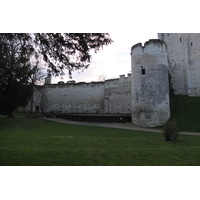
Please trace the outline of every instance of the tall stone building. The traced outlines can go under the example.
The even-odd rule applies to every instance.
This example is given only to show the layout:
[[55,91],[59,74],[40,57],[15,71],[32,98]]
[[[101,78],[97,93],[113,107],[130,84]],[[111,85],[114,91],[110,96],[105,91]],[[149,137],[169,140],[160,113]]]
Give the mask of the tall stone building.
[[158,39],[162,40],[163,41],[167,44],[167,49],[169,65],[169,71],[171,76],[172,84],[175,94],[185,95],[192,96],[200,96],[200,33],[158,33]]

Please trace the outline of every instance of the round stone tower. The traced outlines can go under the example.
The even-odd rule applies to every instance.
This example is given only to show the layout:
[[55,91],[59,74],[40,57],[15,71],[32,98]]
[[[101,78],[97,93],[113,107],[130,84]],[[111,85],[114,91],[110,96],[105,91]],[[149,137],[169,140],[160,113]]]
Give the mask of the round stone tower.
[[131,49],[132,77],[131,89],[132,103],[132,123],[136,125],[147,127],[153,127],[157,126],[162,125],[169,119],[170,115],[169,88],[168,69],[167,48],[165,43],[160,40],[156,39],[154,40],[150,40],[144,44],[143,47],[141,43],[134,45]]

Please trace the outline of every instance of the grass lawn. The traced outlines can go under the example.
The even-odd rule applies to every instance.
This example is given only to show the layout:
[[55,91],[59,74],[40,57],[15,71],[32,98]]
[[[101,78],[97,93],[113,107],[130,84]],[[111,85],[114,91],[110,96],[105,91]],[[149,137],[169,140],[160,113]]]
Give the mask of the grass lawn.
[[161,134],[110,128],[96,127],[64,124],[48,121],[41,119],[35,119],[21,118],[9,119],[4,117],[0,117],[0,165],[3,166],[85,166],[138,166],[142,165],[149,166],[171,166],[200,165],[200,136],[179,136],[177,142],[166,142]]
[[181,131],[187,131],[196,132],[200,132],[200,97],[193,97],[177,95],[176,97],[172,99],[171,106],[171,119],[176,121],[178,128]]

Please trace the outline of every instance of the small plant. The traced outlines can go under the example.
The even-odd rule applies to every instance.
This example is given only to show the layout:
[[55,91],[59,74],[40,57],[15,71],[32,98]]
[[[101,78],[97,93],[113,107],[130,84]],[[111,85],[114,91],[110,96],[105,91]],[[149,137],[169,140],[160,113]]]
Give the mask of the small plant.
[[48,113],[44,113],[43,116],[49,118],[55,118],[57,116],[55,114],[51,112],[46,112]]
[[177,139],[179,132],[175,121],[169,121],[164,125],[163,130],[163,134],[167,142],[168,141],[175,141]]

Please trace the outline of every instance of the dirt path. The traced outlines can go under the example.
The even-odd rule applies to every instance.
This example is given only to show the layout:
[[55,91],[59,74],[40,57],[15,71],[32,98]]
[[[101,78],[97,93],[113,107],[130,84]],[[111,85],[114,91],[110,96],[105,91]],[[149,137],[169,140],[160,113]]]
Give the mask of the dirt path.
[[[94,126],[101,127],[117,128],[122,129],[132,130],[136,130],[150,132],[162,133],[162,130],[158,129],[150,128],[146,128],[138,127],[130,123],[105,123],[87,122],[83,122],[73,121],[57,118],[46,118],[46,120],[62,123],[78,125]],[[200,133],[192,132],[180,132],[181,135],[191,135],[200,136]]]

